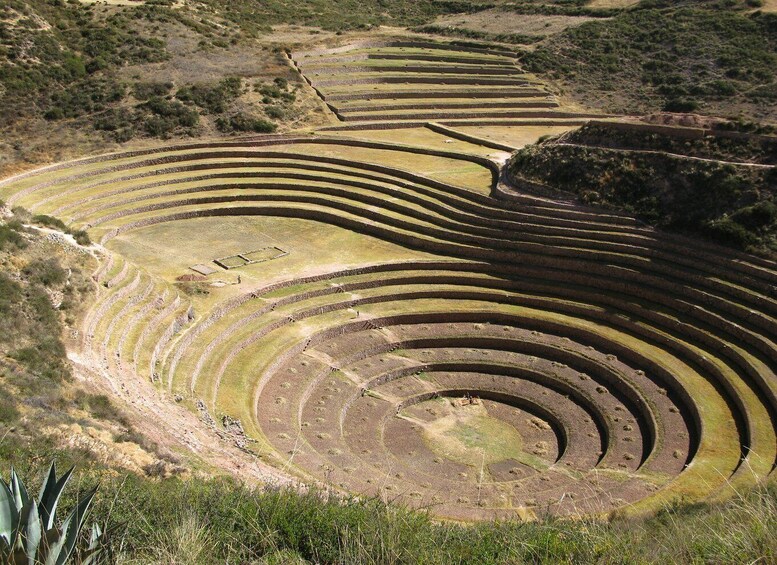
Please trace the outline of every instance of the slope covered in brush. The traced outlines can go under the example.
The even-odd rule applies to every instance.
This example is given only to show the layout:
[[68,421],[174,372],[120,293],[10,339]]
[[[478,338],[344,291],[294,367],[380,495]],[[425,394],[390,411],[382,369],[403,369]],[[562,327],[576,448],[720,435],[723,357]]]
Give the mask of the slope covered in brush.
[[741,113],[752,118],[775,120],[777,49],[777,15],[753,9],[753,2],[669,2],[661,0],[648,0],[609,19],[589,22],[556,35],[536,50],[525,55],[522,62],[526,69],[558,80],[569,94],[586,105],[624,113],[642,113],[655,110],[692,111],[735,116]]
[[[776,250],[777,210],[774,199],[777,188],[777,171],[773,165],[775,141],[764,138],[701,137],[692,140],[667,134],[649,133],[639,129],[633,131],[604,125],[589,125],[570,135],[525,147],[513,156],[508,166],[508,177],[518,186],[528,181],[575,195],[581,202],[628,212],[653,225],[671,230],[705,236],[727,245],[772,254]],[[753,156],[748,162],[737,161],[746,155]]]

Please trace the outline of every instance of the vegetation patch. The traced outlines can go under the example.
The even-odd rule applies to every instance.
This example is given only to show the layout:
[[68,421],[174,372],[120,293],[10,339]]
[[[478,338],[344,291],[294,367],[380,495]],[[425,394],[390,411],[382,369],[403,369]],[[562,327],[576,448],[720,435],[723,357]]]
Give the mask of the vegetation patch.
[[447,26],[436,24],[427,24],[413,28],[416,32],[441,35],[494,42],[509,43],[523,45],[535,43],[542,39],[542,37],[531,35],[515,33],[494,33],[480,30],[454,26]]
[[571,94],[583,103],[613,111],[635,114],[664,109],[671,111],[699,111],[735,116],[741,112],[749,116],[774,120],[775,72],[777,65],[777,27],[774,14],[754,12],[741,2],[666,2],[659,0],[645,0],[636,7],[606,20],[589,22],[555,36],[536,50],[523,56],[522,63],[527,69],[560,81]]
[[58,230],[73,236],[76,242],[80,245],[87,246],[92,244],[88,234],[85,230],[78,229],[74,230],[70,228],[57,218],[47,215],[39,214],[31,216],[30,220],[33,224]]
[[766,161],[771,160],[773,141],[704,138],[690,141],[666,135],[612,131],[604,126],[588,127],[571,135],[525,147],[512,157],[508,166],[509,175],[517,186],[525,179],[576,195],[584,203],[628,212],[651,224],[665,229],[699,235],[742,249],[772,254],[777,250],[777,205],[774,200],[777,189],[777,170],[773,165],[753,166],[726,160],[760,150]]

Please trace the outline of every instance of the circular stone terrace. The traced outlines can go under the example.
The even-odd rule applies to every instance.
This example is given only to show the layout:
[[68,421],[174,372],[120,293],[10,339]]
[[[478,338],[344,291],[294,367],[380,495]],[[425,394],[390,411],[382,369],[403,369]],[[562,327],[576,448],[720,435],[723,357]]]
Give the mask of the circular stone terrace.
[[[524,195],[501,183],[494,145],[460,138],[454,145],[442,133],[409,131],[394,138],[335,134],[273,136],[183,145],[90,158],[40,169],[1,182],[0,195],[10,203],[59,217],[102,243],[98,299],[83,321],[82,353],[110,375],[153,382],[160,397],[177,399],[217,427],[227,421],[240,448],[289,476],[349,493],[378,495],[461,520],[518,516],[600,514],[619,509],[649,510],[681,497],[687,500],[718,499],[774,473],[777,456],[777,395],[775,331],[777,269],[770,261],[656,232],[625,216]],[[335,74],[395,64],[396,46],[299,56],[303,70],[317,69],[322,89],[339,87]],[[469,69],[470,57],[495,77],[505,68],[502,54],[445,54],[452,69]],[[225,269],[211,261],[270,248],[286,254]],[[384,104],[352,102],[351,113],[422,111],[416,104]],[[174,282],[189,266],[208,264],[213,272],[189,286]],[[420,50],[416,55],[439,69],[440,55]],[[447,105],[445,112],[460,112],[463,101]]]

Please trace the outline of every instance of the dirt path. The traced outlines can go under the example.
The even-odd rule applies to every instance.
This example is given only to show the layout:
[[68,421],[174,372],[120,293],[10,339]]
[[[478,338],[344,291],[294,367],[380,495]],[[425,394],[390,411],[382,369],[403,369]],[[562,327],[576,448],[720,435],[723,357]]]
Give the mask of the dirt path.
[[88,383],[90,390],[96,389],[122,401],[123,406],[130,416],[134,427],[150,440],[173,452],[189,451],[215,470],[226,472],[250,484],[291,485],[295,482],[262,462],[255,456],[240,450],[228,440],[221,438],[195,414],[158,391],[149,383],[133,375],[113,375],[93,361],[91,353],[70,351],[69,356],[76,378]]
[[623,153],[636,154],[644,154],[666,156],[685,160],[714,163],[726,165],[768,169],[774,169],[775,165],[756,163],[733,161],[690,156],[663,151],[639,149],[630,149],[581,144],[562,142],[554,142],[553,145],[580,148],[596,148]]
[[[293,480],[263,462],[256,456],[237,447],[236,438],[206,422],[196,414],[175,401],[169,394],[158,390],[147,380],[130,371],[132,364],[127,362],[121,370],[108,370],[108,361],[97,347],[71,346],[68,355],[76,378],[84,383],[89,390],[102,392],[118,400],[131,419],[134,428],[161,447],[173,452],[190,453],[217,472],[225,472],[249,484],[265,484],[281,486],[296,484]],[[109,252],[100,246],[92,246],[89,250],[98,260],[105,261]],[[74,240],[65,234],[45,228],[35,228],[61,235],[67,242],[77,246]],[[221,438],[217,431],[223,432]]]

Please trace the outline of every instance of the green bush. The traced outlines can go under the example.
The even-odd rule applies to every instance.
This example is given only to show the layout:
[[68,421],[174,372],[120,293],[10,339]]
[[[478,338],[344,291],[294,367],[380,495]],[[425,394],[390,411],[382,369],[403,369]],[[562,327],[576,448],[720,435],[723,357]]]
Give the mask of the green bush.
[[27,279],[33,283],[40,284],[46,287],[58,286],[65,282],[67,275],[66,271],[61,267],[59,261],[55,258],[37,259],[32,261],[22,269],[22,272]]
[[88,246],[92,243],[90,238],[88,234],[85,230],[76,230],[71,232],[76,242],[80,245],[84,246]]
[[222,80],[214,85],[189,85],[178,90],[175,95],[178,100],[185,102],[191,102],[213,114],[219,114],[225,112],[228,108],[230,104],[240,96],[242,87],[242,82],[240,78],[235,77],[231,77]]
[[20,232],[21,225],[19,223],[18,228],[15,224],[8,223],[0,225],[0,251],[8,249],[22,249],[28,245]]
[[756,239],[755,235],[748,231],[746,227],[729,218],[721,219],[708,222],[704,227],[704,232],[712,239],[724,245],[732,245],[744,249],[756,243]]
[[276,124],[263,119],[240,113],[227,118],[222,116],[216,120],[216,125],[219,130],[226,133],[235,132],[274,133],[277,128]]
[[66,354],[64,348],[57,338],[43,338],[33,347],[26,347],[11,351],[8,356],[23,366],[26,370],[40,378],[55,383],[60,383],[68,379],[72,375],[64,360]]
[[257,86],[256,89],[258,92],[267,98],[280,98],[283,92],[277,85],[262,84]]
[[280,120],[284,119],[285,115],[283,108],[276,106],[270,106],[264,109],[267,116],[271,118]]
[[62,221],[57,218],[51,216],[45,215],[35,215],[31,217],[31,222],[37,225],[52,228],[65,232],[69,231],[67,227]]
[[153,97],[163,97],[169,94],[174,85],[170,82],[138,82],[133,85],[133,94],[136,99],[141,100],[147,100]]
[[199,115],[196,110],[189,108],[179,101],[166,99],[155,96],[137,107],[138,109],[147,113],[144,118],[137,115],[136,119],[142,119],[143,127],[148,134],[157,137],[166,137],[175,131],[182,128],[190,130],[199,124]]
[[777,206],[771,201],[762,201],[752,206],[745,207],[737,211],[732,215],[731,219],[741,225],[750,230],[756,230],[772,226],[777,220]]
[[22,288],[20,284],[5,274],[0,272],[0,314],[2,314],[2,320],[5,321],[12,319],[12,312],[22,297]]
[[108,396],[101,394],[91,394],[85,393],[79,399],[80,407],[88,411],[96,418],[107,421],[121,424],[128,427],[130,424],[125,415]]
[[48,215],[33,215],[30,220],[33,224],[58,230],[73,236],[76,242],[80,245],[90,245],[91,241],[86,231],[82,230],[72,230],[63,222],[59,219]]
[[0,422],[7,425],[15,423],[20,418],[20,413],[16,406],[15,401],[5,388],[0,388]]
[[699,109],[699,103],[692,100],[686,100],[674,99],[666,102],[662,108],[663,111],[671,112],[684,113],[693,112]]

